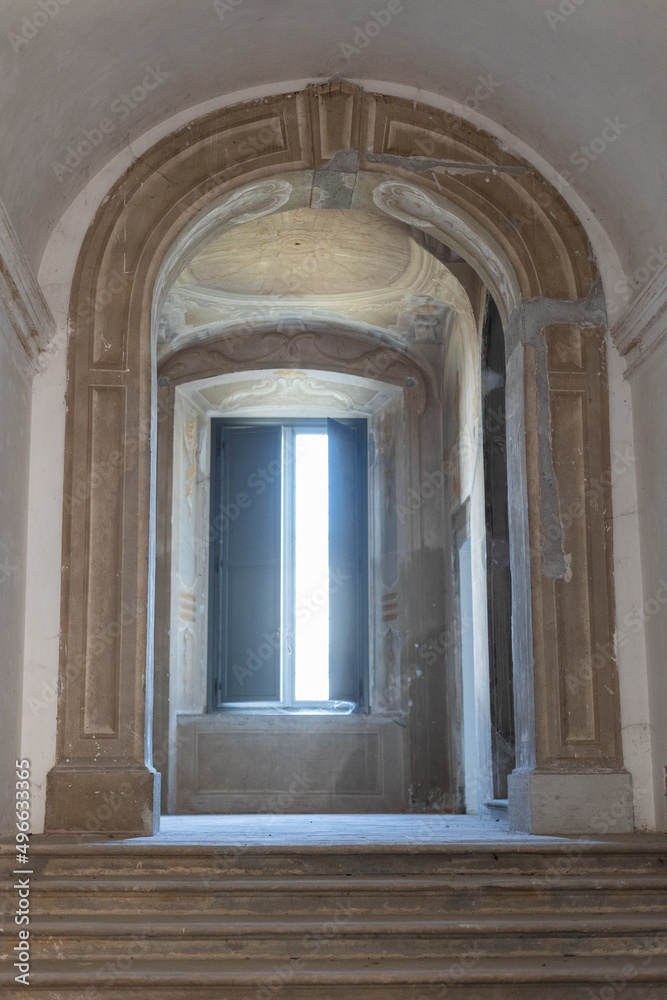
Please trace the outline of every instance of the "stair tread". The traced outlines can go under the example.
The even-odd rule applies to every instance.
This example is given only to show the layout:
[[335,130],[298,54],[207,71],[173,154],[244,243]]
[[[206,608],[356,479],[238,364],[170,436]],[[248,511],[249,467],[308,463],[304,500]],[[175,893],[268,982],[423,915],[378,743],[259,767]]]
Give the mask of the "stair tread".
[[208,919],[176,920],[168,916],[122,915],[92,914],[86,918],[65,916],[54,919],[31,918],[32,935],[76,936],[95,937],[103,934],[116,937],[131,936],[140,927],[144,935],[155,937],[173,932],[180,936],[218,935],[241,936],[259,932],[289,935],[326,927],[328,932],[343,935],[365,933],[447,933],[451,935],[535,933],[541,935],[581,934],[604,931],[624,935],[630,932],[663,930],[667,928],[666,917],[623,913],[608,914],[578,913],[561,917],[546,916],[542,913],[524,914],[520,919],[494,915],[475,919],[422,918],[399,915],[374,915],[368,918],[358,917],[333,922],[330,918],[308,919],[296,915],[264,916],[243,916],[242,920],[229,916],[213,920]]
[[[487,855],[545,855],[562,853],[564,848],[582,855],[613,855],[648,856],[667,852],[667,833],[638,833],[609,836],[580,836],[554,837],[513,833],[504,827],[497,836],[478,837],[466,832],[463,826],[438,840],[424,838],[385,840],[362,839],[354,843],[332,840],[281,843],[266,841],[262,843],[238,837],[233,840],[222,824],[214,836],[197,836],[197,822],[204,817],[188,817],[194,827],[190,836],[167,837],[162,833],[146,838],[111,838],[102,840],[98,837],[66,834],[31,834],[31,854],[90,857],[127,855],[162,856],[232,855],[253,856],[280,855],[291,856],[298,855],[353,856],[375,853],[410,856],[421,855],[468,855],[472,852]],[[15,840],[4,837],[0,842],[0,856],[15,853]],[[255,825],[258,819],[254,815],[251,819]]]
[[[294,985],[379,984],[440,984],[452,970],[452,960],[450,956],[442,959],[423,959],[317,960],[295,957],[285,958],[280,968]],[[629,955],[608,957],[553,957],[540,955],[536,957],[476,959],[471,956],[469,968],[463,968],[456,982],[484,983],[559,982],[596,982],[628,965]],[[129,970],[112,969],[116,987],[149,984],[153,986],[166,985],[265,984],[270,978],[275,979],[278,970],[275,959],[253,959],[209,960],[198,961],[195,970],[187,960],[133,961]],[[50,961],[36,960],[31,963],[31,986],[47,986],[52,983],[65,987],[91,983],[91,972],[102,973],[96,982],[103,984],[105,963],[97,961]],[[667,982],[667,955],[652,955],[650,961],[637,964],[633,982]],[[0,982],[12,981],[13,972],[0,972]]]
[[[354,875],[323,875],[239,878],[230,878],[217,875],[207,879],[168,876],[130,879],[123,877],[112,878],[41,876],[34,877],[33,886],[36,891],[53,891],[94,886],[98,889],[120,889],[131,892],[159,889],[199,889],[205,891],[273,891],[318,889],[330,887],[347,890],[353,887],[373,890],[383,886],[401,891],[410,890],[422,892],[429,889],[475,887],[481,885],[489,889],[508,887],[531,888],[536,882],[541,886],[564,886],[570,889],[582,886],[586,889],[602,886],[667,889],[667,876],[656,876],[643,873],[636,875],[625,873],[619,875],[611,872],[585,876],[577,875],[477,875],[426,875],[396,876],[380,874],[361,877]],[[7,881],[0,885],[0,890],[11,891],[13,884]]]

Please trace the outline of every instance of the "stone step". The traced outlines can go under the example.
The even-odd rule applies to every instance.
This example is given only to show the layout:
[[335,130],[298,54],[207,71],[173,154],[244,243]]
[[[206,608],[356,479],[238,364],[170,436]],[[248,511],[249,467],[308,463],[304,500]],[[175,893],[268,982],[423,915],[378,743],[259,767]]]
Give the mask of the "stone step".
[[0,904],[5,917],[0,966],[0,997],[9,1000],[29,996],[50,1000],[90,1000],[91,987],[99,1000],[341,1000],[554,1000],[605,1000],[613,990],[616,1000],[667,1000],[667,855],[657,837],[637,850],[623,844],[506,845],[472,845],[320,848],[222,847],[214,845],[82,844],[31,844],[31,991],[13,983],[11,948],[16,942],[13,854],[6,846],[0,852],[4,876]]
[[108,1000],[125,1000],[160,996],[161,1000],[193,1000],[204,997],[232,1000],[273,997],[283,1000],[384,1000],[437,1000],[446,995],[447,1000],[479,998],[501,1000],[584,1000],[592,995],[603,1000],[612,992],[624,1000],[666,1000],[667,956],[651,955],[634,959],[559,957],[450,960],[438,959],[367,961],[288,958],[282,961],[211,961],[194,964],[187,961],[33,962],[30,977],[30,995],[14,984],[12,970],[0,971],[0,985],[7,1000],[43,993],[46,1000],[84,1000],[93,983],[95,994]]
[[[221,879],[198,881],[187,879],[106,879],[84,880],[51,878],[41,881],[34,875],[31,884],[31,905],[36,916],[130,913],[147,915],[170,912],[175,919],[213,912],[218,917],[276,913],[288,916],[330,914],[341,901],[347,912],[363,915],[459,915],[505,911],[582,913],[591,912],[621,912],[642,913],[663,912],[667,907],[667,878],[636,876],[619,878],[608,875],[598,877],[535,879],[527,876],[489,879],[483,877],[357,878],[255,879],[249,880]],[[3,910],[11,914],[15,900],[11,885],[4,883]]]
[[[667,933],[662,915],[651,918],[621,915],[572,919],[555,919],[536,914],[520,920],[503,917],[472,921],[436,920],[357,920],[340,913],[328,921],[280,919],[229,921],[188,921],[116,919],[42,921],[34,918],[31,922],[31,955],[33,960],[99,961],[130,957],[144,961],[158,958],[197,961],[243,958],[282,960],[285,955],[351,959],[426,958],[473,956],[477,958],[547,956],[613,957],[667,949]],[[5,948],[14,943],[15,934],[9,925],[4,933]]]
[[[592,876],[610,873],[618,876],[636,874],[667,875],[667,842],[652,839],[640,849],[617,843],[607,844],[563,840],[560,846],[533,847],[496,844],[482,848],[476,845],[448,845],[446,850],[435,845],[334,847],[318,848],[191,846],[174,847],[116,844],[83,846],[72,842],[55,845],[33,838],[30,849],[31,867],[39,876],[86,878],[136,876],[139,872],[145,877],[173,876],[178,871],[183,877],[202,878],[225,876],[238,878],[377,875],[396,876],[474,876],[527,875],[550,878],[562,875]],[[0,864],[4,871],[13,864],[13,852],[6,844],[0,847]]]
[[224,995],[218,986],[171,987],[143,985],[139,987],[70,987],[63,989],[48,987],[9,987],[1,994],[4,1000],[91,1000],[93,988],[95,1000],[445,1000],[554,1000],[623,1000],[666,1000],[665,986],[658,982],[640,981],[635,985],[625,979],[621,969],[615,976],[612,969],[603,981],[583,983],[530,983],[461,983],[457,980],[446,986],[392,985],[375,986],[355,985],[353,995],[346,985],[309,987],[302,985],[277,989],[275,983],[264,987],[225,986]]

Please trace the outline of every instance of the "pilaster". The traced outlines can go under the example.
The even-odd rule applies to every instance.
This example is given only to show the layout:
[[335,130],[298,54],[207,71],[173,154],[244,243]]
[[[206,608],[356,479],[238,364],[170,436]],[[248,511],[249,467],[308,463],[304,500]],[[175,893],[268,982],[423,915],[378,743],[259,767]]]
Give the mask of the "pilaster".
[[528,832],[547,834],[595,832],[602,811],[615,807],[614,832],[627,832],[633,829],[631,780],[622,763],[619,689],[614,644],[610,471],[605,345],[602,330],[585,322],[553,322],[558,316],[555,310],[527,322],[508,364],[508,408],[514,409],[513,426],[524,430],[509,448],[510,505],[513,540],[514,658],[516,675],[517,767],[509,782],[511,826]]

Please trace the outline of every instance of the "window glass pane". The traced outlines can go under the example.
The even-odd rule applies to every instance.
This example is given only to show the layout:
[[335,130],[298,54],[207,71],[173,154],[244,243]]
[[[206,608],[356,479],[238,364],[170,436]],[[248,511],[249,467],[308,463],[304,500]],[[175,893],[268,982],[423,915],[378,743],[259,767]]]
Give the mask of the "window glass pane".
[[328,544],[328,435],[313,433],[296,433],[295,438],[295,695],[296,701],[320,701],[329,699],[329,567]]
[[[211,569],[209,657],[214,672],[211,696],[215,708],[227,702],[279,701],[281,696],[280,590],[281,574],[281,429],[277,427],[228,427],[223,424],[215,443],[221,445],[212,461],[211,526]],[[258,470],[268,475],[257,488]]]

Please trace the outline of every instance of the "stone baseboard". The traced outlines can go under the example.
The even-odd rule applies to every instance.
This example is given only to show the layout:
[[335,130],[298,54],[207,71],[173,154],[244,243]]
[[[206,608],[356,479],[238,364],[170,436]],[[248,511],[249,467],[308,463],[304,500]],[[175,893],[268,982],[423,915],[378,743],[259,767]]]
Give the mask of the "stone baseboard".
[[160,806],[160,775],[147,767],[118,767],[112,768],[57,765],[47,775],[47,788],[45,830],[51,833],[79,833],[89,835],[100,834],[130,836],[152,836],[159,828]]
[[509,778],[509,807],[510,829],[540,835],[597,835],[631,833],[634,829],[632,778],[628,772],[550,772],[533,770],[516,771]]

